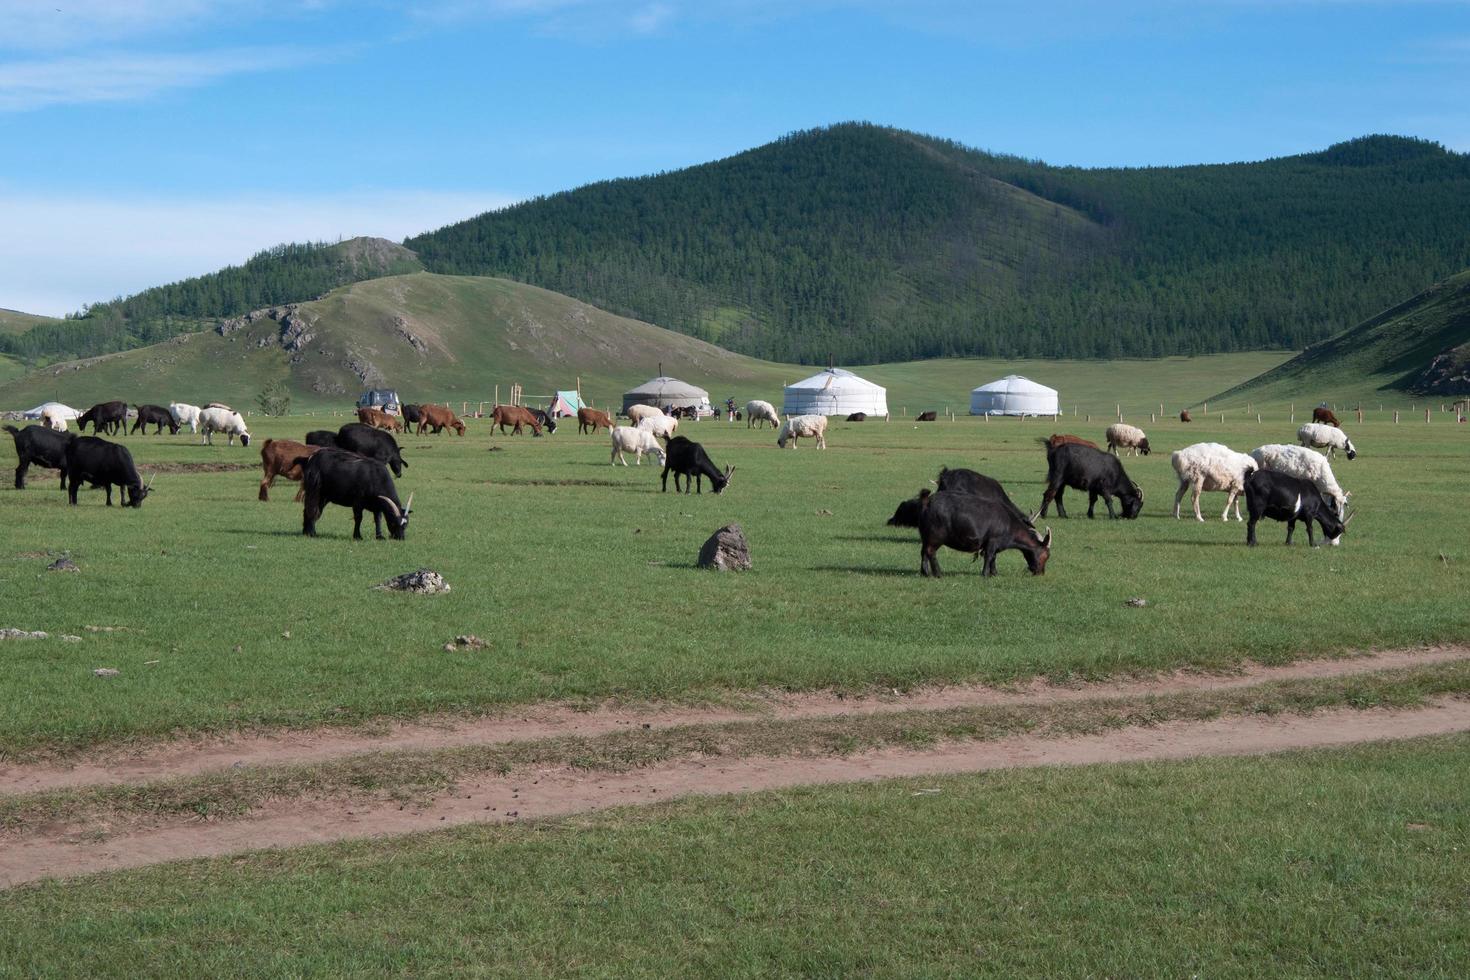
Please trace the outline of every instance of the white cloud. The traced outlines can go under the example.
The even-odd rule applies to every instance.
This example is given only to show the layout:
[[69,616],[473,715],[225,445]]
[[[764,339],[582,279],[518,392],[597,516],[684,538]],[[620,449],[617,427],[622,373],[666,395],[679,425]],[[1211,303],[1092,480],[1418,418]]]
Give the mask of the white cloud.
[[224,20],[260,16],[273,10],[288,10],[297,5],[259,0],[0,0],[0,49],[19,50],[61,49],[86,45],[111,44],[135,38],[179,33]]
[[512,197],[491,191],[446,192],[422,190],[363,191],[319,196],[257,195],[199,199],[163,198],[42,197],[0,188],[0,213],[5,215],[6,234],[0,237],[0,307],[59,316],[85,305],[242,262],[256,252],[282,242],[327,241],[366,235],[397,240],[512,203]]
[[292,56],[290,49],[255,48],[178,54],[141,54],[115,53],[0,64],[0,111],[24,111],[64,104],[125,101],[144,98],[169,89],[198,86],[229,75],[264,70]]

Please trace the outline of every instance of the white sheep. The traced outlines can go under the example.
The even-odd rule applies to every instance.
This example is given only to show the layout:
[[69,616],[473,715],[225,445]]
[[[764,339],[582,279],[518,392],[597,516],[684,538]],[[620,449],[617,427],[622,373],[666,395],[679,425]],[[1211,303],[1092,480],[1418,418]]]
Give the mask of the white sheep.
[[772,428],[778,428],[781,424],[780,416],[772,404],[762,400],[750,400],[745,407],[745,411],[748,429],[762,422],[770,422]]
[[629,405],[624,413],[633,425],[645,418],[651,418],[666,417],[664,412],[655,406],[640,404]]
[[1252,456],[1234,451],[1222,444],[1205,442],[1192,445],[1171,454],[1171,463],[1179,479],[1173,515],[1179,520],[1182,499],[1187,490],[1193,488],[1193,508],[1196,519],[1203,522],[1199,502],[1202,491],[1218,491],[1229,493],[1221,521],[1228,521],[1230,510],[1234,505],[1237,522],[1243,520],[1240,510],[1240,499],[1244,495],[1246,478],[1258,468],[1258,464]]
[[654,415],[641,418],[636,424],[637,428],[667,440],[673,437],[677,429],[679,422],[677,418],[659,413]]
[[1297,434],[1300,446],[1315,448],[1325,448],[1327,457],[1332,457],[1337,450],[1342,450],[1350,461],[1356,458],[1357,452],[1351,441],[1340,428],[1320,423],[1305,423],[1299,429]]
[[1327,458],[1307,448],[1295,445],[1269,444],[1260,447],[1250,453],[1262,469],[1282,473],[1312,482],[1323,494],[1334,502],[1339,518],[1345,513],[1347,499],[1350,494],[1344,491],[1337,482]]
[[41,418],[42,425],[54,431],[65,432],[68,428],[67,419],[60,409],[47,408],[42,411]]
[[238,435],[243,446],[249,446],[250,436],[243,418],[239,413],[223,408],[210,407],[201,410],[199,418],[200,427],[204,434],[203,443],[212,445],[212,433],[217,432],[227,433],[229,445],[233,445],[234,439]]
[[802,437],[815,437],[819,449],[826,449],[825,432],[828,420],[826,416],[817,415],[788,416],[782,424],[778,433],[777,445],[782,448],[786,448],[788,440],[794,450],[797,446],[797,440]]
[[641,457],[646,453],[652,453],[656,455],[662,467],[666,459],[666,454],[651,431],[636,427],[618,426],[611,430],[612,451],[611,462],[615,466],[619,461],[626,467],[626,460],[623,455],[625,451],[635,453],[635,464],[641,466]]
[[192,433],[198,434],[201,409],[197,406],[185,403],[174,402],[169,405],[169,410],[175,422],[180,426],[188,425]]
[[1109,426],[1105,432],[1109,451],[1118,456],[1117,448],[1121,447],[1131,450],[1130,455],[1150,455],[1150,445],[1145,433],[1139,428],[1120,422]]

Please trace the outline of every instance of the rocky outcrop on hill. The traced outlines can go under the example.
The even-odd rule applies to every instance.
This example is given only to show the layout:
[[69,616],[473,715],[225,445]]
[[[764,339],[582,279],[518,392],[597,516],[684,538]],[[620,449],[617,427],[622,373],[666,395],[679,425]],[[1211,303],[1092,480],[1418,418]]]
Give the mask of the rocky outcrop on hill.
[[227,336],[264,320],[270,320],[279,326],[275,336],[264,336],[257,339],[256,345],[261,348],[277,342],[288,353],[300,355],[315,338],[313,327],[317,319],[316,315],[303,312],[300,304],[287,304],[259,309],[240,316],[220,321],[215,330],[220,336]]
[[1470,395],[1470,342],[1449,348],[1435,356],[1429,365],[1409,389],[1415,394],[1453,396]]

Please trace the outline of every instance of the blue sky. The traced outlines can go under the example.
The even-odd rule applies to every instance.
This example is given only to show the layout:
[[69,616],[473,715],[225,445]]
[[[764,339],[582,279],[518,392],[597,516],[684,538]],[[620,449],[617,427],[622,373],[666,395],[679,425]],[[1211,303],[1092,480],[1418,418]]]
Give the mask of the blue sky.
[[528,196],[600,179],[676,168],[739,152],[792,130],[857,118],[890,124],[1052,162],[1096,166],[1220,162],[1291,154],[1374,131],[1419,135],[1470,152],[1470,4],[1461,0],[1192,0],[1034,0],[1024,3],[850,0],[429,0],[414,4],[237,0],[0,0],[0,306],[53,314],[239,260],[275,242],[369,234],[398,238]]

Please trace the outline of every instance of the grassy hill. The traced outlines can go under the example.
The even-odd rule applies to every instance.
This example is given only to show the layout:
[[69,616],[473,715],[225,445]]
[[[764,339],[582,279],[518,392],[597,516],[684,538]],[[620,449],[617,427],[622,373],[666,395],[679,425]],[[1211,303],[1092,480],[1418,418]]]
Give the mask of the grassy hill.
[[60,319],[7,309],[0,308],[0,335],[12,336],[24,333],[37,325],[61,323]]
[[231,266],[217,272],[146,290],[131,297],[91,305],[78,317],[41,323],[21,334],[9,336],[0,330],[0,352],[37,364],[63,357],[87,356],[141,347],[212,326],[215,321],[264,306],[313,299],[343,284],[422,269],[415,255],[400,245],[382,239],[358,238],[342,242],[282,245],[258,253],[240,266]]
[[[0,388],[0,408],[24,408],[50,398],[83,405],[104,399],[222,401],[251,408],[263,387],[281,379],[289,385],[295,410],[348,407],[365,385],[389,384],[408,398],[452,402],[488,400],[520,381],[531,396],[573,386],[580,375],[584,392],[599,405],[620,404],[621,392],[662,370],[709,389],[712,399],[765,397],[779,403],[782,386],[810,374],[813,368],[757,360],[653,325],[610,314],[559,294],[508,280],[418,273],[351,284],[276,319],[264,314],[223,333],[213,330],[183,335],[150,347],[46,366]],[[1121,398],[1145,413],[1156,400],[1177,405],[1223,385],[1248,378],[1280,362],[1287,354],[1250,353],[1188,359],[1094,362],[1033,362],[967,359],[876,365],[861,371],[889,388],[892,411],[954,408],[966,412],[971,387],[1018,370],[1061,389],[1066,405],[1101,414]]]
[[406,241],[432,272],[508,276],[762,357],[824,364],[829,355],[858,364],[945,356],[1130,357],[1306,346],[1470,264],[1470,157],[1422,140],[1372,136],[1303,156],[1217,166],[1085,170],[991,154],[902,130],[850,123],[797,134],[718,162],[648,177],[604,182],[492,212]]
[[1452,398],[1470,394],[1470,380],[1453,380],[1464,377],[1470,356],[1470,270],[1451,277],[1425,291],[1305,351],[1277,367],[1211,399],[1223,405],[1248,399],[1257,402],[1322,400],[1342,404],[1373,401],[1407,402],[1412,395]]

